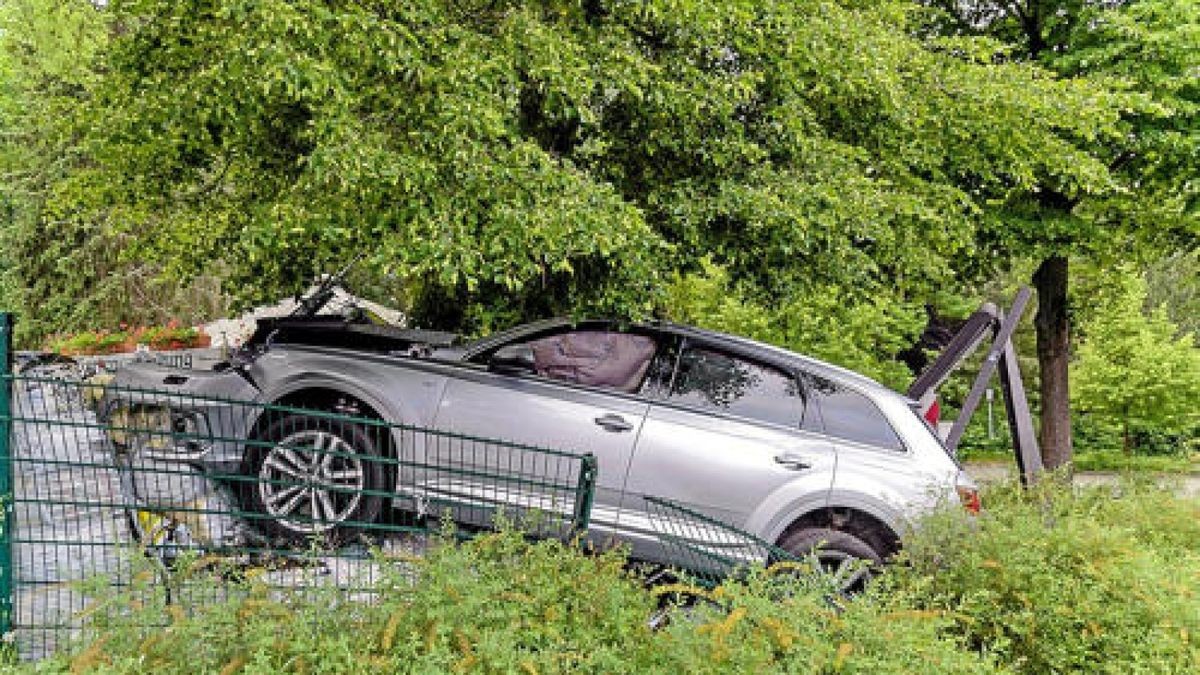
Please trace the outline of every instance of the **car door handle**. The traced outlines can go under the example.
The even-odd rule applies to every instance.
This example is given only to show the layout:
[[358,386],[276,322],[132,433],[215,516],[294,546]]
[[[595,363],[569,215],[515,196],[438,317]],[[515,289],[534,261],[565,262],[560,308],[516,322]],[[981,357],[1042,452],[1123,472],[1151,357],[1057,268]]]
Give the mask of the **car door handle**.
[[634,427],[620,415],[609,413],[594,419],[595,423],[606,430],[612,432],[623,432],[631,430]]
[[787,469],[796,471],[805,470],[811,468],[812,464],[803,458],[788,453],[784,453],[775,456],[773,461]]

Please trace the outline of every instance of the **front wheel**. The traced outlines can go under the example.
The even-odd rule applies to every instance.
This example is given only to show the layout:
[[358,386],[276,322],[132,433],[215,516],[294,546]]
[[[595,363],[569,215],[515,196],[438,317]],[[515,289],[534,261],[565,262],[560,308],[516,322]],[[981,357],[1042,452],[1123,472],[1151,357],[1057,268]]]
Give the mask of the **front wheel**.
[[329,539],[343,540],[377,519],[383,506],[383,495],[387,488],[387,473],[379,451],[380,444],[358,424],[291,414],[275,422],[256,434],[245,456],[243,471],[246,476],[254,478],[242,491],[244,505],[255,514],[254,524],[267,535],[297,541],[317,536]]
[[800,529],[785,535],[778,543],[781,548],[798,557],[813,556],[823,573],[830,576],[832,582],[841,594],[848,595],[861,592],[874,573],[881,569],[883,561],[880,555],[865,541],[849,533],[828,528],[813,527]]

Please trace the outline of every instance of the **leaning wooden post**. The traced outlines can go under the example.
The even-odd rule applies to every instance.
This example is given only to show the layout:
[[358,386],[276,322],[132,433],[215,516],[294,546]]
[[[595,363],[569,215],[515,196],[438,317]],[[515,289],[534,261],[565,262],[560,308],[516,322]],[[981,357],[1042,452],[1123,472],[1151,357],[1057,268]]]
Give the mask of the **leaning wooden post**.
[[[1027,487],[1035,484],[1044,470],[1040,450],[1036,436],[1014,345],[1011,338],[1004,343],[999,364],[999,372],[1009,428],[1022,483]],[[1019,321],[1021,315],[1015,314],[1013,319],[1014,323]]]
[[945,440],[947,448],[956,453],[967,424],[981,401],[989,381],[997,368],[1006,345],[1010,343],[1013,334],[1018,323],[1031,296],[1030,288],[1023,287],[1017,293],[1010,311],[1004,320],[1000,322],[994,341],[989,349],[982,366],[963,404],[959,415]]

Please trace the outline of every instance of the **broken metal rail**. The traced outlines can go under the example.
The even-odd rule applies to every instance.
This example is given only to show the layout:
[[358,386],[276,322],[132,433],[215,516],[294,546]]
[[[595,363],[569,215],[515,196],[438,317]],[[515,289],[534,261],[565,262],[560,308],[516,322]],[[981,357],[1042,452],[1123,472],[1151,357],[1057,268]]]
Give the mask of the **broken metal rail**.
[[998,372],[1016,461],[1022,482],[1027,485],[1035,484],[1044,469],[1014,344],[1013,336],[1031,297],[1030,288],[1022,287],[1015,296],[1010,310],[1006,313],[991,303],[986,303],[968,318],[963,326],[937,358],[909,387],[907,396],[927,407],[935,398],[938,387],[977,350],[990,334],[992,341],[957,417],[945,440],[946,447],[955,454],[969,422],[977,408],[992,377]]
[[800,563],[803,558],[741,529],[676,502],[658,497],[644,496],[644,501],[665,559],[670,561],[672,566],[702,586],[711,587],[752,568],[784,563]]

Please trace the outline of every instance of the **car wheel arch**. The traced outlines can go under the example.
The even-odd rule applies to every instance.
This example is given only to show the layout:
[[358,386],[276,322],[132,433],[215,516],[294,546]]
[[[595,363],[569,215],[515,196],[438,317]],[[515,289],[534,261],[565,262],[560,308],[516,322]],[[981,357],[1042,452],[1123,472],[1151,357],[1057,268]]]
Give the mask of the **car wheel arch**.
[[354,417],[383,420],[384,416],[379,411],[378,406],[372,404],[357,395],[335,388],[320,386],[309,386],[293,390],[274,399],[273,405],[300,408],[308,408],[344,414]]
[[[306,408],[385,422],[396,421],[389,419],[386,412],[389,408],[365,392],[360,391],[357,387],[348,387],[338,383],[306,381],[295,383],[289,387],[271,392],[269,396],[263,396],[264,400],[271,401],[270,405],[291,408]],[[382,435],[387,445],[388,454],[394,456],[394,451],[397,446],[396,431],[393,427],[390,432]],[[264,415],[262,410],[249,428],[257,430],[270,419],[272,415]]]
[[806,511],[794,517],[784,529],[773,539],[777,545],[798,530],[814,528],[824,528],[848,533],[864,541],[885,560],[896,554],[901,548],[901,538],[897,528],[890,524],[880,515],[858,507],[828,505]]
[[277,383],[277,386],[265,389],[259,396],[259,400],[275,405],[287,406],[306,399],[321,401],[326,400],[330,397],[345,397],[356,403],[368,413],[362,416],[374,419],[405,424],[412,424],[409,413],[402,402],[377,396],[368,389],[348,380],[324,377],[302,376],[298,378]]

